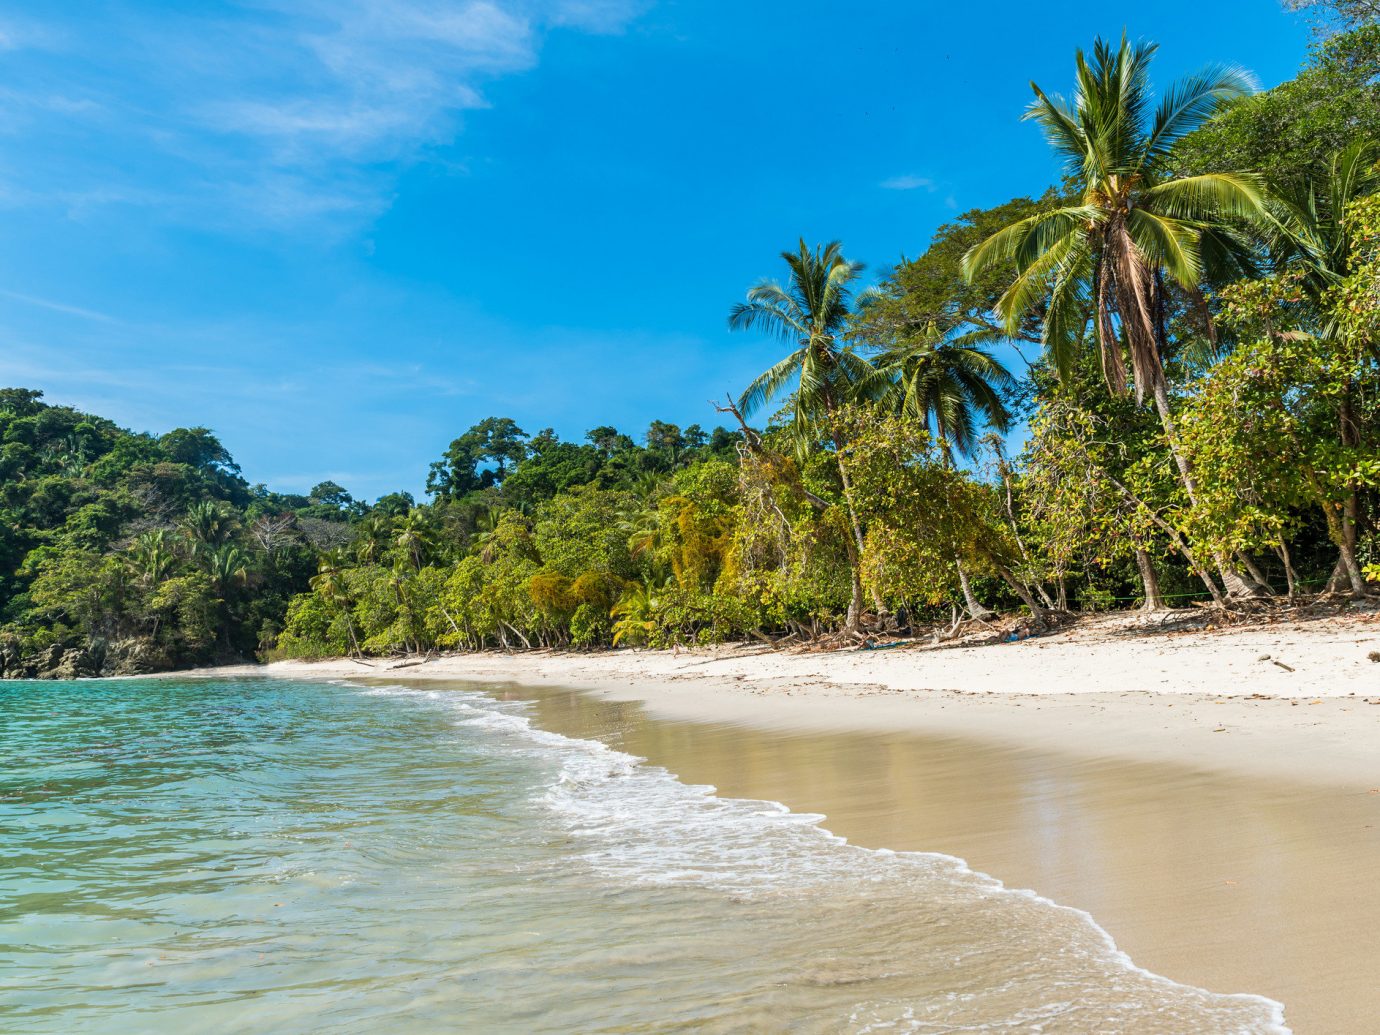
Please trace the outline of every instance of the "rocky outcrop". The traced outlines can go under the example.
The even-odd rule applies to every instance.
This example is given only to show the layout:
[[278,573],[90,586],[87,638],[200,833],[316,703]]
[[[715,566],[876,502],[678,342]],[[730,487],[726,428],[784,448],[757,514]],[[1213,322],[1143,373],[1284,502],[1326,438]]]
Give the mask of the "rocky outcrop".
[[177,661],[160,645],[144,639],[129,639],[110,643],[107,647],[101,675],[138,675],[169,670],[178,667]]
[[71,679],[119,675],[138,675],[170,670],[179,667],[179,661],[163,646],[146,639],[133,638],[109,643],[99,640],[84,644],[54,644],[25,656],[17,639],[8,638],[0,641],[0,679]]

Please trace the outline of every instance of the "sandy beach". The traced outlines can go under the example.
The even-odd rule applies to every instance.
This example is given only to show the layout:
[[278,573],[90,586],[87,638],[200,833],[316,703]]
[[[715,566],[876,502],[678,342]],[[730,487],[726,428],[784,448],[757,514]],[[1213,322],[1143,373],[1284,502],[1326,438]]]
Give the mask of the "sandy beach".
[[1380,623],[1367,614],[1298,623],[1150,634],[1120,617],[1013,644],[788,654],[750,645],[680,652],[626,651],[590,655],[528,654],[271,664],[267,671],[286,676],[480,683],[536,702],[539,724],[571,735],[600,737],[722,794],[782,801],[794,809],[825,813],[827,828],[867,847],[947,852],[1004,881],[1090,912],[1141,967],[1216,991],[1253,992],[1281,1000],[1296,1032],[1365,1032],[1379,1019],[1380,889],[1371,878],[1380,850],[1380,662]]
[[1380,661],[1380,614],[1366,614],[1233,628],[1160,630],[1137,616],[1113,616],[1020,642],[975,646],[920,646],[813,653],[779,651],[753,644],[671,652],[626,650],[588,654],[542,652],[469,654],[420,659],[273,663],[267,670],[287,675],[452,679],[580,688],[643,703],[651,714],[666,718],[742,723],[789,730],[898,732],[962,735],[1097,758],[1170,762],[1227,773],[1353,785],[1366,791],[1380,783]]

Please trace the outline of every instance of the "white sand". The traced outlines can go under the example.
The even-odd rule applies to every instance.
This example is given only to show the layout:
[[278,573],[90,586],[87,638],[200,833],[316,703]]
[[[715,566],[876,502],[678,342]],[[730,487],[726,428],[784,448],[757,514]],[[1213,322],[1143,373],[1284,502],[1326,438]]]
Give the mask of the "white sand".
[[439,679],[577,687],[644,703],[651,714],[670,718],[816,730],[912,731],[972,736],[1085,756],[1177,762],[1217,770],[1380,788],[1380,665],[1367,657],[1380,649],[1380,615],[1372,614],[1233,629],[1148,634],[1125,616],[1076,625],[1070,630],[1020,642],[984,646],[790,653],[750,645],[680,652],[622,650],[591,654],[545,652],[456,655],[426,660],[279,662],[267,667],[271,674],[364,678]]

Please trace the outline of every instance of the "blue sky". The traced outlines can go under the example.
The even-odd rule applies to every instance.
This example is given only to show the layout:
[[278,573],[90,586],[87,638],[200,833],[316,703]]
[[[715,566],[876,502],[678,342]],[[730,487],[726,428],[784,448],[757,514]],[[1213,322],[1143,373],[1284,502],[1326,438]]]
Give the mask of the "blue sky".
[[[1123,30],[1095,3],[821,3],[814,0],[198,0],[67,3],[0,2],[0,378],[149,431],[199,424],[214,428],[252,479],[294,492],[330,477],[366,499],[400,487],[420,493],[426,467],[458,433],[487,414],[512,415],[529,433],[550,425],[567,438],[606,422],[638,435],[652,418],[713,425],[710,399],[738,389],[777,355],[778,345],[724,330],[726,311],[793,241],[838,239],[874,273],[923,249],[933,229],[959,211],[1042,190],[1056,174],[1036,128],[1019,121],[1032,77],[1047,89],[1068,89],[1074,48]],[[1242,63],[1268,87],[1292,75],[1307,51],[1308,28],[1271,0],[1156,0],[1124,28],[1162,44],[1154,75],[1160,84],[1215,60]]]

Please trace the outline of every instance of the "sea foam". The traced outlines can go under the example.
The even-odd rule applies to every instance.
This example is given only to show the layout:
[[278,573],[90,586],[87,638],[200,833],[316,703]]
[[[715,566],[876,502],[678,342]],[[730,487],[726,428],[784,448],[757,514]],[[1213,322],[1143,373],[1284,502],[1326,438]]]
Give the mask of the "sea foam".
[[[615,886],[697,887],[743,898],[798,896],[803,907],[821,897],[914,910],[960,941],[944,949],[957,958],[980,959],[989,972],[1009,975],[977,992],[989,1006],[1009,997],[1017,1006],[975,1025],[954,1025],[964,1013],[963,993],[858,1003],[847,1020],[851,1031],[1056,1031],[1075,1016],[1086,1026],[1090,1011],[1106,1010],[1106,1020],[1091,1031],[1194,1031],[1287,1034],[1283,1005],[1260,995],[1216,993],[1170,980],[1137,966],[1090,914],[1052,901],[1032,891],[1015,889],[947,854],[862,848],[825,829],[823,815],[795,812],[780,802],[720,797],[712,786],[683,783],[665,769],[598,741],[568,737],[536,727],[526,702],[500,701],[480,691],[423,689],[399,685],[367,688],[341,680],[365,693],[423,699],[451,710],[456,725],[483,732],[494,749],[530,754],[548,766],[552,778],[532,799],[568,836],[577,861]],[[1148,1018],[1160,1018],[1164,1027],[1145,1027]]]

